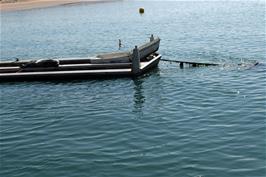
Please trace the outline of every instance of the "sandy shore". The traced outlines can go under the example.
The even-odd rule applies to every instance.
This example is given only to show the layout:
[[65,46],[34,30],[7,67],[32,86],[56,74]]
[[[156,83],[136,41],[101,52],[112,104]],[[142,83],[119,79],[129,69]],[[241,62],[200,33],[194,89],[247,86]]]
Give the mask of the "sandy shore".
[[42,8],[55,6],[62,5],[77,3],[84,2],[96,3],[97,2],[103,2],[116,1],[114,0],[2,0],[0,6],[0,10],[3,11],[9,11],[26,10],[36,8]]

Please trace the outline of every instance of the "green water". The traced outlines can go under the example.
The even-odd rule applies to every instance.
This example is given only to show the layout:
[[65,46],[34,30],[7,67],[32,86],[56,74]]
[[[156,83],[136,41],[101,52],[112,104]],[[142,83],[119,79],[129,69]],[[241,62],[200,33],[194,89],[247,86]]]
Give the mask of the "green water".
[[[70,177],[93,176],[97,177],[110,176],[135,176],[230,177],[266,177],[266,92],[265,1],[233,2],[125,1],[92,5],[86,3],[25,11],[1,13],[1,60],[12,60],[16,57],[21,58],[43,58],[82,56],[94,55],[101,52],[117,51],[117,40],[122,38],[123,50],[131,49],[136,44],[140,44],[147,40],[150,34],[158,35],[162,39],[160,51],[164,59],[225,63],[225,67],[206,67],[181,69],[174,63],[161,62],[158,68],[150,73],[136,79],[117,79],[64,82],[40,82],[0,83],[0,177],[22,177],[65,176]],[[138,7],[145,7],[145,15],[138,15]],[[261,63],[254,68],[250,64],[251,59]],[[240,62],[244,63],[248,66],[235,66]]]

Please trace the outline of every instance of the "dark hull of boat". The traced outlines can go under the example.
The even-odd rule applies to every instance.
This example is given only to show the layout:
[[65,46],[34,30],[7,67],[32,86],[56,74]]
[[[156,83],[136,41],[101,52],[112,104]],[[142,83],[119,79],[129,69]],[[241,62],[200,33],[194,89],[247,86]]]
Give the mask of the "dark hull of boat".
[[87,69],[85,68],[81,70],[77,70],[49,71],[42,71],[26,72],[4,73],[0,73],[0,82],[10,82],[33,81],[49,81],[56,80],[60,81],[67,80],[79,80],[92,79],[107,78],[130,77],[136,77],[142,75],[147,72],[157,67],[159,62],[162,56],[157,54],[157,55],[152,58],[151,60],[143,62],[141,62],[140,72],[136,74],[133,74],[132,70],[130,67],[114,68],[114,67],[98,69]]

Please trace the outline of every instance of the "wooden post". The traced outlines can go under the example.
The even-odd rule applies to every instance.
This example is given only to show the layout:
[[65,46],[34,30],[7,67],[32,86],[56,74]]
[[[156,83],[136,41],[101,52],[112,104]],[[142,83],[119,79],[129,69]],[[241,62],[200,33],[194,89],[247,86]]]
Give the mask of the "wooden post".
[[182,62],[180,62],[180,68],[183,69],[184,67],[184,63]]
[[135,48],[133,50],[132,66],[132,71],[134,75],[139,73],[140,71],[140,56],[139,51],[137,46],[135,46]]
[[154,39],[153,33],[150,38],[150,42],[152,42]]
[[121,49],[122,45],[121,39],[119,39],[119,51]]

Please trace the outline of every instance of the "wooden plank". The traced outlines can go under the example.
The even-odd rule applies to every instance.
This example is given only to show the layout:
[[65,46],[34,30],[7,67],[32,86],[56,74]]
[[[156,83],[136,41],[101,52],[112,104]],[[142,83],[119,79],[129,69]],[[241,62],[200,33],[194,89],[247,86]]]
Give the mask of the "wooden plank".
[[180,63],[180,65],[187,64],[189,64],[193,66],[193,67],[200,66],[216,66],[221,65],[216,63],[211,63],[197,62],[183,61],[175,60],[161,59],[161,61],[165,61],[169,62]]

